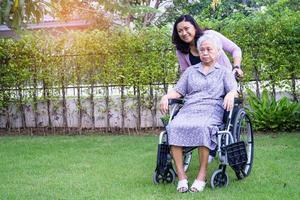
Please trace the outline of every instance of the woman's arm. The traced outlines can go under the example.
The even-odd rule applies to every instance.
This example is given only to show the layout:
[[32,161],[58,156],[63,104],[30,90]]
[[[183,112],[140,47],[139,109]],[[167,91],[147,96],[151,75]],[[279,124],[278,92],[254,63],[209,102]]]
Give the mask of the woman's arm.
[[180,68],[180,74],[184,74],[183,73],[191,64],[189,60],[186,60],[186,58],[185,54],[184,54],[178,50],[176,50],[176,54]]
[[242,56],[242,52],[239,46],[237,45],[232,41],[220,33],[216,31],[212,30],[209,30],[209,33],[211,33],[217,36],[220,40],[221,41],[223,50],[229,53],[230,53],[234,60],[234,62],[233,60],[234,65],[240,65],[241,63]]
[[169,91],[166,95],[165,94],[162,98],[160,104],[160,112],[161,110],[162,114],[166,114],[168,110],[168,100],[171,99],[177,99],[182,97],[182,95],[176,91],[174,90]]
[[225,110],[229,111],[233,109],[234,105],[234,100],[235,96],[237,96],[238,95],[236,90],[231,90],[233,91],[228,92],[225,97],[224,99],[223,106]]
[[223,106],[227,111],[231,111],[229,110],[233,109],[234,103],[234,99],[237,95],[238,97],[237,87],[237,83],[235,79],[234,75],[233,75],[231,70],[225,69],[225,74],[223,78],[223,81],[226,95],[224,98]]
[[231,54],[233,61],[234,71],[238,72],[239,77],[240,76],[243,76],[243,72],[240,67],[241,66],[242,56],[242,52],[239,46],[236,44],[231,40],[226,37],[220,33],[216,31],[212,30],[209,30],[208,33],[211,33],[217,36],[220,40],[221,41],[223,50]]
[[188,86],[188,78],[192,68],[188,68],[188,69],[184,71],[173,90],[169,91],[167,94],[162,97],[160,104],[160,109],[162,113],[163,114],[167,113],[168,109],[168,100],[171,99],[177,99],[182,97],[186,95],[188,91],[187,84]]

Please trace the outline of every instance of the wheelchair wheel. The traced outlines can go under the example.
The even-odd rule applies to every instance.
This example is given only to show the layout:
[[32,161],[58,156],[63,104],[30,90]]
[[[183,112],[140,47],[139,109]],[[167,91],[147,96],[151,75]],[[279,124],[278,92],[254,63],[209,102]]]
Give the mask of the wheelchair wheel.
[[190,165],[192,157],[192,152],[188,152],[190,153],[186,153],[183,157],[183,163],[184,171],[186,172],[188,169]]
[[229,178],[227,173],[222,170],[224,169],[219,169],[217,170],[213,173],[213,174],[211,178],[211,182],[210,183],[212,188],[215,189],[213,188],[227,187],[229,182]]
[[174,183],[176,178],[176,176],[175,171],[171,168],[169,169],[164,173],[166,174],[163,174],[159,173],[156,169],[154,172],[152,178],[154,184],[167,183]]
[[235,119],[233,123],[233,135],[235,142],[244,141],[246,145],[247,157],[247,162],[240,172],[236,172],[236,175],[238,179],[242,179],[250,174],[252,167],[253,163],[254,145],[254,140],[253,136],[252,125],[250,119],[246,113],[244,109],[240,109],[237,113]]

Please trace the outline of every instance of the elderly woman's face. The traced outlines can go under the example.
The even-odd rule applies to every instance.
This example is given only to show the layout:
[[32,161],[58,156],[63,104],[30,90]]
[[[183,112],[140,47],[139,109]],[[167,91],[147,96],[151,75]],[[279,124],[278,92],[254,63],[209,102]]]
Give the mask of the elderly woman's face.
[[209,64],[213,63],[217,60],[218,56],[219,53],[217,48],[214,43],[208,40],[204,41],[203,41],[198,49],[201,61],[205,64]]

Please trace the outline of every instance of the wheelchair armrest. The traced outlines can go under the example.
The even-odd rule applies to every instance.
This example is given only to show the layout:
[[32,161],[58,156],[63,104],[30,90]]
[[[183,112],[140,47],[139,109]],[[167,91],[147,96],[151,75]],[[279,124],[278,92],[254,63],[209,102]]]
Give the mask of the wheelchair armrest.
[[178,104],[184,104],[184,99],[169,99],[168,102],[169,105]]

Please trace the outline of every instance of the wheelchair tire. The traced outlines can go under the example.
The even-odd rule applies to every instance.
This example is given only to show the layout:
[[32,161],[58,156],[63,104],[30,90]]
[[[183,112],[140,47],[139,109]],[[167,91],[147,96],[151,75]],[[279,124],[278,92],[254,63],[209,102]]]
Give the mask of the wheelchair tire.
[[176,176],[175,171],[171,168],[169,169],[164,173],[166,174],[163,174],[159,173],[156,169],[154,172],[152,178],[152,180],[154,184],[169,183],[174,183],[176,178]]
[[229,183],[229,178],[227,173],[222,169],[217,169],[219,170],[216,170],[213,174],[211,178],[211,182],[210,182],[212,189],[224,187],[227,187]]
[[237,111],[235,118],[233,122],[233,135],[235,142],[244,141],[246,145],[247,157],[247,162],[240,172],[235,171],[237,172],[235,172],[238,179],[242,179],[249,175],[251,171],[253,165],[254,145],[254,139],[253,135],[252,126],[250,119],[243,108],[242,110],[242,108]]

